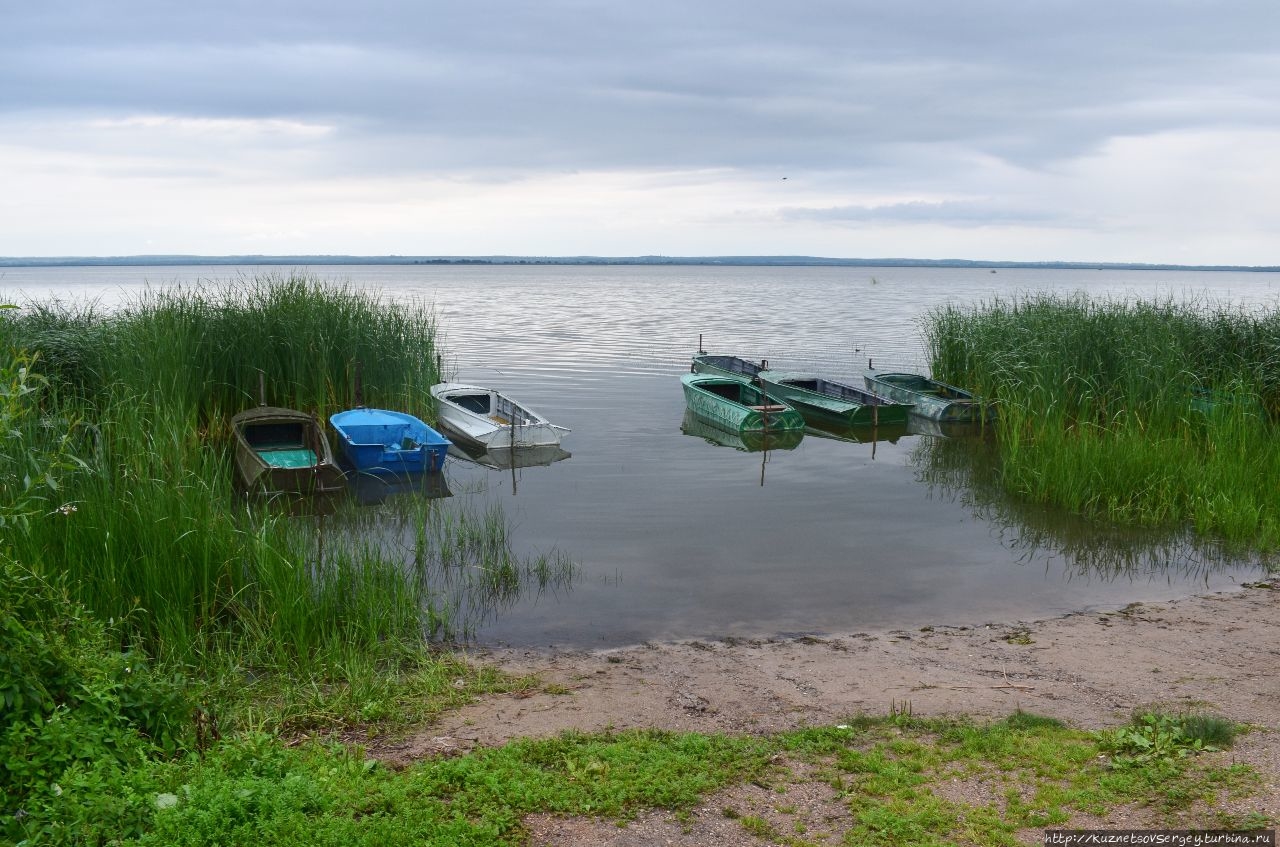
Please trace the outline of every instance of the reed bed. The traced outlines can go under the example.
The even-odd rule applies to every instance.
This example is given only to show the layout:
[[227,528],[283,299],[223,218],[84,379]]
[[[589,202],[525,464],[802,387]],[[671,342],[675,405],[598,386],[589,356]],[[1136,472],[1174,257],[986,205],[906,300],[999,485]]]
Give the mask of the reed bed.
[[[359,366],[365,402],[430,416],[429,387],[437,379],[434,312],[424,303],[389,303],[369,291],[300,274],[204,283],[193,287],[149,290],[116,311],[107,314],[92,304],[32,303],[4,314],[0,338],[9,348],[39,353],[46,375],[58,385],[90,400],[125,395],[142,396],[195,415],[198,421],[215,423],[263,398],[268,404],[302,408],[322,415],[351,405]],[[265,386],[265,398],[259,396],[260,377]]]
[[[452,564],[455,530],[431,516],[438,502],[410,497],[400,507],[415,512],[425,535],[443,531],[442,540],[423,543],[431,560],[403,556],[372,543],[326,543],[324,521],[290,516],[234,494],[228,420],[234,412],[258,404],[259,374],[265,374],[266,402],[326,414],[353,404],[356,362],[362,363],[364,401],[432,418],[428,387],[437,380],[434,318],[427,306],[386,303],[375,294],[295,274],[149,293],[109,314],[89,306],[30,304],[0,312],[0,388],[0,421],[11,435],[0,448],[0,512],[15,529],[0,540],[0,552],[46,575],[65,577],[77,600],[117,628],[127,645],[172,662],[199,665],[213,654],[231,651],[263,665],[334,663],[358,654],[373,654],[390,642],[414,642],[427,633],[450,634],[450,613],[427,571]],[[472,542],[479,565],[503,573],[517,569],[499,517],[485,516],[471,531],[490,543]]]
[[948,305],[928,314],[923,326],[934,375],[941,379],[971,388],[999,404],[999,471],[1002,488],[1029,501],[1057,505],[1079,514],[1145,527],[1188,527],[1203,535],[1268,553],[1280,548],[1280,516],[1273,496],[1280,478],[1280,448],[1275,423],[1280,410],[1280,311],[1248,311],[1193,303],[1096,301],[1080,296],[1033,295],[964,307]]

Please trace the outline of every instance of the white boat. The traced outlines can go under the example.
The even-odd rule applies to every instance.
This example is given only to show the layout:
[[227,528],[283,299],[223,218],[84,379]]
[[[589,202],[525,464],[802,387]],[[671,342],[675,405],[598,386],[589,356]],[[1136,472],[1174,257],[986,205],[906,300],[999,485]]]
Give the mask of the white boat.
[[440,383],[429,389],[437,402],[438,423],[453,435],[489,450],[516,447],[556,446],[560,445],[561,435],[570,431],[566,428],[552,424],[543,416],[494,389],[462,383]]

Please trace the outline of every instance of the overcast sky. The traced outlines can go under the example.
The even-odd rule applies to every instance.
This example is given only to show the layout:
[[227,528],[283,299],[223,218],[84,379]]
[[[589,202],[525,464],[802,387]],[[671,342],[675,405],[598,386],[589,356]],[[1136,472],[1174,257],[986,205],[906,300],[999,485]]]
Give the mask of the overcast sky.
[[1251,264],[1280,263],[1280,2],[1085,0],[831,0],[711,0],[375,2],[0,0],[0,255],[256,254],[557,255],[790,255]]

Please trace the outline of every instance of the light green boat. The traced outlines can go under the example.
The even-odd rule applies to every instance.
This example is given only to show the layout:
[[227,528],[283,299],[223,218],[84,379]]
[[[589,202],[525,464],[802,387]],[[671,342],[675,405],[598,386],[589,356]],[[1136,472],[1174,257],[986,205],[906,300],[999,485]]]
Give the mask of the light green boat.
[[905,424],[911,407],[880,396],[870,391],[813,375],[769,370],[762,370],[757,377],[770,397],[781,399],[801,412],[807,418],[848,427]]
[[709,374],[690,373],[681,376],[682,386],[688,410],[702,421],[732,433],[775,432],[804,429],[804,420],[800,413],[788,405],[766,395],[761,389],[735,377]]
[[964,390],[918,374],[894,372],[883,372],[872,370],[864,375],[865,384],[870,391],[899,403],[910,404],[912,414],[932,420],[945,422],[995,420],[994,406]]

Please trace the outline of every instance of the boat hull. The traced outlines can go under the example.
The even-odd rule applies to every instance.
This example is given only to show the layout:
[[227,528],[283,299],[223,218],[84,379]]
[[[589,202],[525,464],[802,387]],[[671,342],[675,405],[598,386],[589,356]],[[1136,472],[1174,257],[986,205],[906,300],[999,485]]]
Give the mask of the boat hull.
[[688,411],[704,422],[735,434],[770,431],[804,430],[804,419],[795,409],[770,397],[758,388],[739,378],[706,374],[691,373],[682,376],[682,385]]
[[262,493],[319,494],[336,492],[345,488],[345,476],[337,464],[323,428],[314,416],[292,409],[262,406],[239,413],[232,418],[232,427],[235,440],[235,459],[238,481],[245,491]]
[[760,373],[759,378],[769,396],[782,399],[806,417],[850,427],[904,424],[911,407],[880,396],[868,390],[806,374],[796,374],[765,370]]
[[911,414],[941,422],[978,421],[989,421],[995,418],[994,407],[964,390],[917,374],[878,372],[872,371],[863,376],[868,390],[899,403],[911,405]]
[[372,473],[419,473],[441,471],[447,454],[450,441],[415,416],[387,410],[360,408],[337,413],[330,417],[330,422],[338,436],[339,447],[349,463],[358,471]]
[[493,389],[459,383],[443,383],[432,387],[431,394],[436,401],[439,424],[453,436],[483,450],[559,446],[565,428],[554,425],[542,415]]

